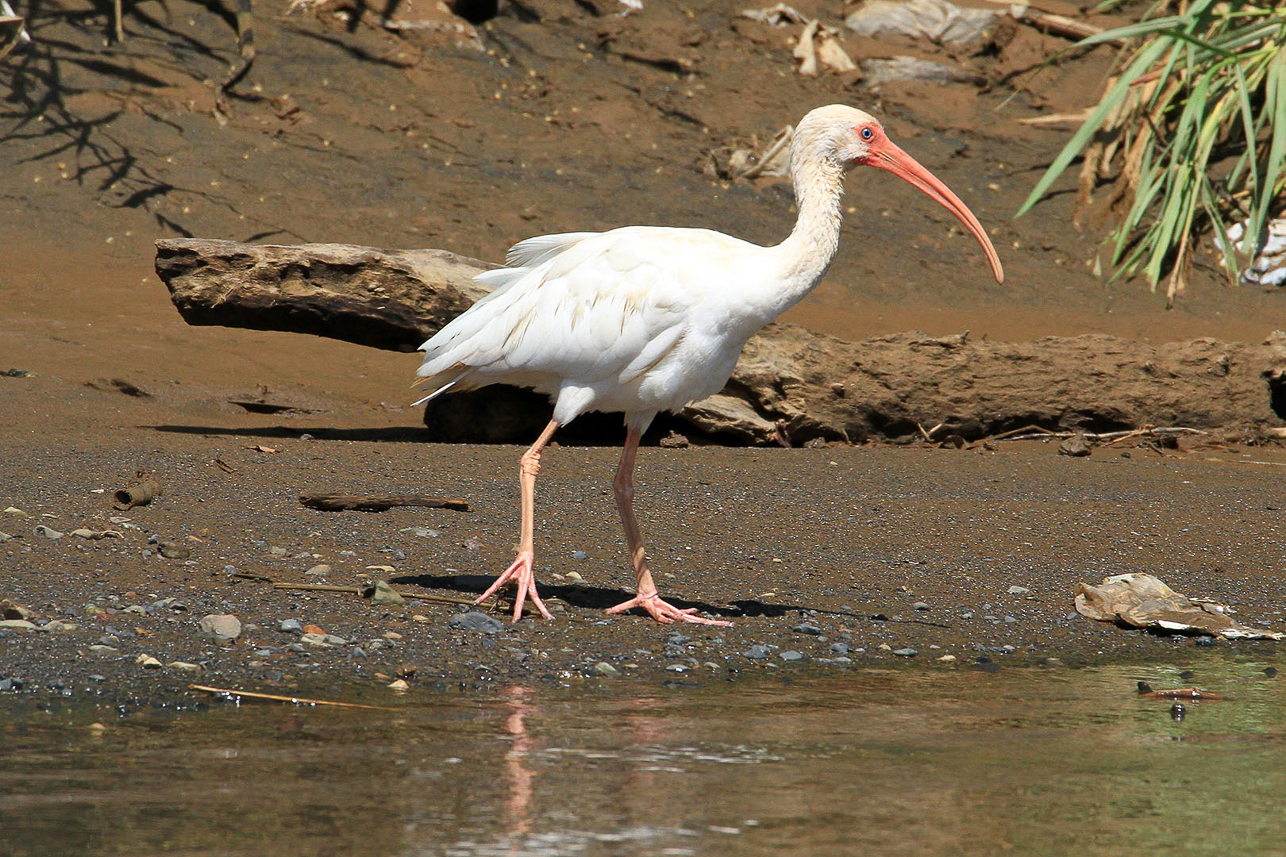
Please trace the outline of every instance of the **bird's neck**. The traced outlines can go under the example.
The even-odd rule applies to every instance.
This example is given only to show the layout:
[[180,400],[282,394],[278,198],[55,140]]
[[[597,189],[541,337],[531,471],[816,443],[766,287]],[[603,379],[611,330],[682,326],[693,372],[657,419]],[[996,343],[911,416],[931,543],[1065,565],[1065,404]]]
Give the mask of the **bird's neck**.
[[780,286],[783,311],[807,295],[823,278],[837,251],[842,218],[840,204],[843,187],[844,170],[833,157],[807,158],[793,158],[791,171],[798,211],[797,221],[791,234],[776,248],[782,265]]

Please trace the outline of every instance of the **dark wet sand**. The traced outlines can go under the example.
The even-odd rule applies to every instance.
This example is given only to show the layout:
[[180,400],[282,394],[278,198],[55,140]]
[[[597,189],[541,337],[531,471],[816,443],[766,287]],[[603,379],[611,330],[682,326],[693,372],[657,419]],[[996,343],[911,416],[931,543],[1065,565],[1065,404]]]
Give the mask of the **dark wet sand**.
[[[1005,666],[1057,658],[1070,664],[1170,658],[1196,641],[1151,636],[1071,617],[1074,584],[1134,570],[1156,574],[1180,592],[1230,603],[1244,622],[1264,621],[1282,631],[1284,597],[1281,451],[1244,446],[1161,453],[1140,448],[1098,450],[1088,460],[1058,456],[1054,443],[996,443],[994,451],[867,446],[803,449],[646,448],[639,457],[638,508],[659,584],[673,599],[734,623],[731,628],[661,626],[641,616],[605,617],[602,609],[624,599],[632,580],[609,489],[616,449],[561,447],[548,453],[538,487],[537,564],[543,592],[560,604],[557,621],[526,620],[492,636],[450,627],[454,607],[426,603],[375,609],[354,595],[275,590],[266,582],[234,578],[224,567],[277,580],[352,585],[365,575],[388,577],[401,589],[466,598],[509,562],[516,537],[516,447],[436,446],[416,442],[417,430],[331,429],[314,416],[231,418],[194,424],[160,402],[82,388],[40,376],[2,379],[7,400],[26,413],[79,400],[86,414],[121,401],[115,427],[89,435],[65,430],[77,416],[67,409],[53,415],[48,433],[33,434],[7,418],[0,429],[0,466],[11,478],[1,500],[40,518],[0,518],[0,529],[18,537],[0,545],[0,591],[44,616],[78,622],[77,631],[6,633],[0,640],[4,675],[20,677],[27,686],[167,693],[190,681],[272,691],[325,681],[387,683],[403,663],[417,667],[415,682],[593,677],[598,662],[609,662],[624,676],[667,676],[666,669],[712,677],[749,669],[842,670],[829,646],[846,642],[854,664],[962,669],[983,657]],[[297,496],[308,491],[428,494],[468,499],[472,511],[316,512],[300,506]],[[111,510],[110,494],[140,468],[156,472],[165,493],[154,505],[121,513]],[[351,645],[293,653],[283,649],[296,638],[277,629],[287,617],[318,625]],[[234,613],[247,628],[235,645],[220,646],[200,638],[196,622],[207,613]],[[122,540],[43,539],[32,532],[40,522],[58,530],[119,528]],[[146,670],[134,663],[140,654],[201,665],[201,671]],[[149,535],[191,548],[188,560],[161,558]],[[169,598],[187,606],[149,616],[126,610]],[[1217,647],[1264,655],[1277,644],[1219,642]],[[121,612],[95,619],[74,615],[90,602]],[[118,633],[117,652],[92,652],[110,626]],[[755,644],[770,648],[766,661],[744,657]],[[303,573],[321,562],[334,569],[323,577]],[[915,657],[896,656],[881,646],[916,649]],[[804,622],[822,629],[821,637],[794,630]],[[780,656],[793,649],[805,659],[787,663]],[[122,514],[139,530],[110,523]],[[404,530],[430,527],[437,537]]]

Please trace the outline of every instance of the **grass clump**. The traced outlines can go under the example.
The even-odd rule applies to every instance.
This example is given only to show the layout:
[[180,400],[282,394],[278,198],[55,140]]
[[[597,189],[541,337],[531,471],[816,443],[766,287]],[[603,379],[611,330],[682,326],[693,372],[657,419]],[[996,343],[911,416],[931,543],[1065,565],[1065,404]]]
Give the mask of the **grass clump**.
[[[1117,42],[1124,44],[1116,75],[1109,80],[1105,93],[1042,177],[1019,211],[1020,216],[1039,200],[1079,154],[1083,156],[1078,193],[1078,215],[1090,203],[1092,191],[1105,177],[1112,182],[1110,206],[1118,221],[1110,236],[1117,275],[1144,273],[1154,291],[1164,277],[1168,303],[1184,289],[1198,235],[1211,231],[1232,279],[1256,251],[1266,225],[1276,212],[1286,173],[1286,5],[1208,0],[1161,0],[1140,23],[1108,30],[1079,42],[1078,46]],[[1230,222],[1247,221],[1241,241],[1232,245],[1226,237]]]

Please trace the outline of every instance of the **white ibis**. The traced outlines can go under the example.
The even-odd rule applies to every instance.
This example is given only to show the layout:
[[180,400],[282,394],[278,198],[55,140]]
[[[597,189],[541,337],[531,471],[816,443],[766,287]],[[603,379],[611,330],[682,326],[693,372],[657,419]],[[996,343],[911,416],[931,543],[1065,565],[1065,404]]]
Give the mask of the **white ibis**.
[[882,125],[868,113],[840,104],[809,111],[796,128],[791,146],[790,168],[799,212],[794,229],[782,243],[766,248],[707,229],[634,226],[607,231],[545,235],[520,242],[507,253],[507,266],[477,276],[494,290],[420,346],[426,355],[416,375],[432,390],[421,402],[451,390],[469,390],[500,382],[547,393],[554,401],[553,418],[520,460],[521,529],[517,557],[477,601],[481,602],[510,581],[517,585],[513,620],[518,621],[527,596],[545,618],[553,618],[538,595],[533,570],[534,489],[541,454],[558,427],[589,411],[623,411],[628,434],[612,487],[637,577],[636,596],[608,610],[614,614],[640,607],[662,624],[678,621],[725,625],[663,601],[649,569],[633,507],[633,471],[639,439],[659,411],[675,411],[722,389],[748,339],[817,286],[836,253],[841,225],[840,199],[845,172],[858,165],[878,167],[904,179],[952,212],[980,242],[998,283],[1004,278],[998,255],[976,217],[948,187],[887,138]]

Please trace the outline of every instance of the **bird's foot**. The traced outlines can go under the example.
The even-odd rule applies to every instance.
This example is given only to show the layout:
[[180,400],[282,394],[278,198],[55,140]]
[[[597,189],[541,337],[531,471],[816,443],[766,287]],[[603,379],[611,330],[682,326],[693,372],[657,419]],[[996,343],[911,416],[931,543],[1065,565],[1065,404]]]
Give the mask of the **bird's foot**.
[[514,600],[513,622],[517,622],[521,617],[525,601],[529,596],[532,603],[546,620],[554,618],[538,595],[533,571],[534,555],[533,551],[521,551],[515,560],[474,603],[478,605],[493,595],[502,587],[512,581],[517,585]]
[[697,608],[680,609],[661,599],[658,593],[654,592],[650,594],[640,594],[627,601],[606,610],[610,614],[621,613],[640,606],[656,621],[663,624],[669,624],[677,621],[720,626],[731,626],[732,622],[710,619],[696,615]]

